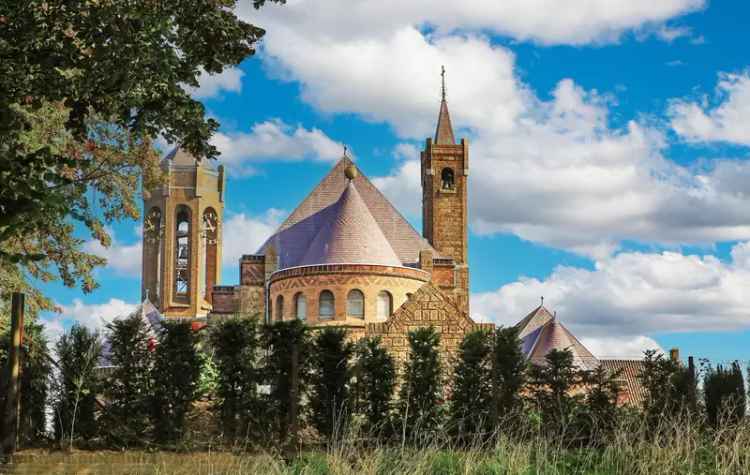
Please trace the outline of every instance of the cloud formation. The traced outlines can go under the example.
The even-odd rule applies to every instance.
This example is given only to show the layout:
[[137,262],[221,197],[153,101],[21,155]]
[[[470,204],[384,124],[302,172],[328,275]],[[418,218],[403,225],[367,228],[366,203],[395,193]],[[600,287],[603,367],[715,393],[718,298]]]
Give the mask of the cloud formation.
[[557,311],[558,316],[578,336],[588,341],[602,343],[599,356],[616,356],[605,353],[607,339],[617,338],[621,342],[640,342],[622,348],[645,347],[652,343],[643,336],[660,333],[695,331],[730,331],[750,328],[750,304],[746,297],[746,289],[750,287],[750,242],[742,242],[734,246],[731,253],[731,262],[725,263],[713,256],[685,255],[673,252],[652,253],[624,252],[597,262],[594,270],[560,266],[546,279],[521,278],[492,292],[479,293],[472,296],[472,313],[476,318],[505,325],[514,324],[539,304],[540,296],[545,296],[545,307]]
[[199,83],[199,88],[186,87],[187,91],[196,99],[209,99],[221,96],[223,92],[240,93],[242,88],[242,79],[244,72],[236,67],[230,67],[217,74],[209,74],[202,70],[198,79]]
[[[118,241],[114,232],[110,230],[110,235],[112,239],[110,246],[105,248],[98,240],[92,239],[83,244],[83,251],[105,258],[107,260],[106,269],[110,269],[122,276],[134,278],[141,276],[141,270],[142,244],[140,240],[132,244],[124,244]],[[140,225],[138,225],[137,233],[140,237]]]
[[222,260],[224,266],[236,267],[242,255],[255,253],[281,223],[288,213],[284,211],[272,208],[260,216],[253,216],[243,213],[235,214],[226,219],[224,223]]
[[295,126],[289,125],[279,119],[271,120],[254,124],[249,133],[241,132],[224,133],[218,132],[211,138],[211,142],[221,153],[219,160],[236,176],[253,174],[255,171],[254,164],[270,161],[295,161],[306,160],[332,162],[340,158],[343,152],[343,144],[333,140],[318,128],[307,129],[299,125]]
[[100,304],[87,304],[77,298],[69,305],[60,305],[60,313],[48,315],[43,317],[45,335],[50,345],[55,343],[67,328],[77,323],[92,330],[102,331],[107,324],[118,318],[128,316],[138,307],[137,303],[129,303],[120,299],[112,298],[108,301]]
[[696,101],[683,99],[673,101],[669,110],[672,128],[684,139],[689,142],[727,142],[741,145],[750,146],[750,127],[746,124],[750,123],[750,70],[738,74],[720,73],[714,98],[705,95]]

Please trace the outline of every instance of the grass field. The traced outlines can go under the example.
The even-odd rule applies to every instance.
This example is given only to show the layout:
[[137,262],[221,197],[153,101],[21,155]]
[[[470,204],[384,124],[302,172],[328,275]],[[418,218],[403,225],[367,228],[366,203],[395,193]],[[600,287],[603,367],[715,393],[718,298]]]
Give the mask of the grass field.
[[122,451],[60,451],[26,450],[18,453],[13,464],[0,468],[2,474],[175,474],[354,474],[361,475],[410,474],[644,474],[750,474],[750,435],[746,429],[710,435],[689,432],[662,439],[659,444],[623,433],[607,448],[566,449],[540,439],[517,442],[501,438],[491,447],[473,450],[427,448],[419,449],[392,447],[388,448],[362,449],[345,444],[326,451],[303,451],[287,458],[275,452],[225,451],[176,452]]

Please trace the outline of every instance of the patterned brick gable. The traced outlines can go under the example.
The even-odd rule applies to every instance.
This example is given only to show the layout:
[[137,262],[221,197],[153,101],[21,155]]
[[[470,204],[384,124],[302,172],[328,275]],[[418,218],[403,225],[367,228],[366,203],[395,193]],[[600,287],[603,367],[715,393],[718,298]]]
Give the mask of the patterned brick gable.
[[444,358],[448,358],[456,352],[465,334],[479,329],[494,330],[494,324],[484,323],[475,323],[466,313],[461,310],[451,298],[431,283],[426,283],[416,292],[385,322],[367,324],[366,336],[381,336],[383,344],[396,359],[402,361],[408,357],[408,332],[423,327],[434,326],[440,335],[441,352]]

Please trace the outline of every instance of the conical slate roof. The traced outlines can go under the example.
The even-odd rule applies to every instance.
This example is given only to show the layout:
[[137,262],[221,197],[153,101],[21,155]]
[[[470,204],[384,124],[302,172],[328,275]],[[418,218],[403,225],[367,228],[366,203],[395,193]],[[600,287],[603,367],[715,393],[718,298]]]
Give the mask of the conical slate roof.
[[[278,268],[281,269],[303,265],[308,250],[324,224],[330,222],[330,214],[337,210],[333,205],[340,200],[350,181],[345,176],[346,167],[355,166],[349,157],[344,156],[287,218],[269,239],[258,249],[257,254],[267,254],[271,246],[278,257]],[[402,264],[413,264],[418,262],[420,250],[431,249],[436,257],[441,256],[405,219],[361,171],[357,170],[356,177],[351,181],[365,206]]]
[[347,186],[337,202],[325,214],[325,222],[323,222],[299,265],[340,264],[374,264],[392,266],[401,266],[401,262],[358,192],[354,182],[350,180]]
[[455,145],[455,140],[446,100],[443,98],[441,102],[435,137],[435,143],[439,145]]
[[575,365],[583,369],[591,370],[596,368],[598,361],[590,351],[582,345],[574,335],[560,322],[555,317],[534,332],[536,338],[527,356],[531,363],[539,365],[545,364],[545,357],[551,350],[569,350],[572,354]]
[[554,319],[554,316],[542,305],[540,305],[520,321],[516,326],[519,331],[518,337],[523,340],[529,335],[534,333],[539,328],[548,322]]

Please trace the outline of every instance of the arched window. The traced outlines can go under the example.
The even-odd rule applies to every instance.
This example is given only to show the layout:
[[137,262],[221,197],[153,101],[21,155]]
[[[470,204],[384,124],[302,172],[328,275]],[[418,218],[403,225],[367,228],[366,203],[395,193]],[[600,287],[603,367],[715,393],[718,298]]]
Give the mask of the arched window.
[[364,295],[361,291],[357,289],[353,289],[348,293],[347,298],[347,315],[352,317],[359,318],[364,318],[365,311],[364,306]]
[[159,302],[159,297],[161,278],[161,236],[162,232],[161,227],[162,213],[158,207],[152,207],[149,211],[144,221],[144,227],[143,232],[144,244],[143,257],[145,265],[144,286],[145,297],[147,297],[153,302]]
[[306,299],[304,295],[300,292],[295,295],[295,315],[297,319],[302,321],[306,320]]
[[188,296],[190,291],[190,259],[191,251],[190,247],[191,233],[191,220],[189,207],[179,206],[176,212],[176,234],[175,238],[176,242],[175,251],[175,293],[176,297],[184,298]]
[[321,292],[319,299],[319,319],[329,319],[333,318],[335,311],[335,305],[334,296],[332,292],[328,290],[325,290]]
[[377,319],[387,319],[392,315],[393,309],[392,297],[390,293],[386,291],[380,291],[377,297],[376,308]]
[[279,295],[276,300],[275,313],[276,311],[275,317],[276,315],[276,321],[283,321],[284,319],[284,300],[282,295]]
[[202,244],[203,248],[204,262],[202,268],[203,275],[201,281],[202,291],[202,295],[210,304],[212,291],[217,279],[217,265],[216,261],[217,253],[218,217],[215,209],[208,207],[203,214],[203,232],[202,234],[203,240]]
[[447,190],[455,190],[455,178],[454,173],[452,169],[447,167],[442,170],[441,175],[442,189]]

